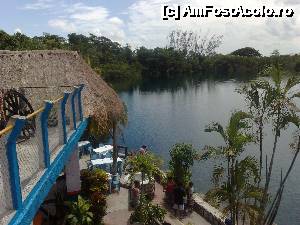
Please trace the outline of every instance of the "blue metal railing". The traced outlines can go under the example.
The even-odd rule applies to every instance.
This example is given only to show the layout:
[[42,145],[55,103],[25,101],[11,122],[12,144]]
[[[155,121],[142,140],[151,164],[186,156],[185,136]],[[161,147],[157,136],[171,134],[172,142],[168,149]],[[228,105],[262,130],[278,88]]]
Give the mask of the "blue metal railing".
[[[83,112],[81,98],[82,85],[75,87],[72,93],[65,92],[62,97],[54,101],[45,101],[45,106],[26,117],[17,116],[13,116],[9,126],[0,132],[0,138],[4,138],[5,146],[0,146],[6,152],[6,156],[0,157],[0,165],[8,165],[9,174],[0,174],[0,180],[2,176],[6,176],[10,182],[8,184],[3,181],[2,186],[9,185],[7,189],[11,192],[5,196],[0,194],[0,198],[4,197],[7,199],[0,199],[0,208],[2,201],[6,200],[12,204],[5,207],[7,211],[17,211],[9,224],[26,224],[27,218],[32,218],[35,213],[30,208],[35,209],[40,206],[36,203],[41,203],[43,199],[47,194],[47,190],[51,188],[51,182],[54,182],[61,171],[70,154],[76,146],[79,139],[87,125],[87,120],[83,118]],[[20,158],[18,148],[18,139],[27,120],[35,119],[36,131],[41,133],[36,134],[36,140],[40,140],[41,144],[37,144],[39,153],[42,157],[43,167],[39,168],[40,176],[40,180],[35,181],[35,185],[30,188],[25,189],[20,178],[20,173],[26,172],[20,163]],[[64,136],[60,139],[62,143],[58,143],[60,152],[56,154],[54,159],[51,160],[51,153],[49,149],[49,141],[50,137],[48,123],[49,113],[55,104],[58,108],[59,133]],[[68,137],[66,118],[66,105],[70,97],[72,120],[72,135]],[[27,147],[26,142],[30,143],[30,139],[25,141],[21,144]],[[31,142],[28,146],[27,151],[30,151]],[[24,199],[24,191],[28,191]],[[1,160],[7,160],[3,164]],[[32,193],[38,191],[39,189],[40,193]],[[1,179],[0,181],[0,187],[1,189]],[[75,118],[80,118],[79,121]],[[26,217],[24,213],[28,214]],[[28,220],[28,223],[32,222]],[[26,164],[26,162],[21,163]]]
[[41,126],[42,138],[44,158],[45,168],[48,168],[50,165],[50,153],[49,149],[48,130],[48,119],[51,108],[52,110],[53,104],[51,101],[46,101],[44,110],[43,111],[41,115]]
[[14,209],[20,209],[22,205],[22,199],[21,188],[19,170],[18,160],[16,148],[16,144],[17,138],[20,134],[25,123],[25,119],[23,118],[17,118],[15,122],[14,126],[8,138],[6,146],[7,151],[6,152],[7,160],[8,162],[9,172],[11,195],[13,205]]

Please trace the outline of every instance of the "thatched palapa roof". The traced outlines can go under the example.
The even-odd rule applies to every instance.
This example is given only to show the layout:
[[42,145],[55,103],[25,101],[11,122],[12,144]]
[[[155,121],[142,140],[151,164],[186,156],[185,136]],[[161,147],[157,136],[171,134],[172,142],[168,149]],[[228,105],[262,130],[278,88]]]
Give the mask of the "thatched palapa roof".
[[[89,116],[93,115],[96,120],[102,129],[106,130],[111,127],[112,122],[124,119],[124,106],[115,91],[104,82],[98,74],[94,72],[90,66],[79,56],[77,52],[57,50],[53,51],[43,50],[37,51],[0,51],[0,89],[8,89],[12,88],[19,89],[24,87],[25,95],[33,105],[34,109],[38,109],[43,104],[43,100],[47,99],[52,100],[62,95],[67,88],[58,86],[85,84],[82,94],[82,98],[84,106],[84,115]],[[30,87],[43,87],[46,86],[49,88],[27,88]]]

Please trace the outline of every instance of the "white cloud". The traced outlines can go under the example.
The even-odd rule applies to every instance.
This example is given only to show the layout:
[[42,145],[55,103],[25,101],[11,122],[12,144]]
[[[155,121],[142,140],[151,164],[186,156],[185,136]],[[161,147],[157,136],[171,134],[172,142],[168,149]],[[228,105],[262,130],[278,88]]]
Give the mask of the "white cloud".
[[74,4],[66,5],[63,10],[64,15],[48,21],[48,25],[53,28],[61,30],[65,32],[74,32],[86,34],[92,33],[96,35],[102,35],[112,39],[123,43],[125,38],[125,34],[123,28],[124,22],[119,18],[111,15],[107,8],[100,6],[89,6],[83,3],[78,3]]
[[113,17],[108,20],[113,24],[118,25],[120,26],[124,24],[124,22],[120,19],[117,17]]
[[105,20],[108,16],[108,10],[105,8],[100,6],[90,7],[80,3],[81,4],[76,4],[69,9],[68,8],[67,12],[71,12],[70,14],[70,18],[76,20],[84,21],[89,22],[100,21]]
[[[123,43],[130,43],[130,45],[135,47],[143,45],[148,47],[165,46],[167,43],[167,36],[170,31],[176,29],[182,29],[198,31],[204,34],[208,33],[220,35],[224,36],[223,43],[220,48],[219,52],[227,53],[239,48],[247,46],[258,48],[264,54],[270,54],[274,48],[278,48],[281,53],[295,53],[300,52],[300,13],[300,0],[254,0],[250,1],[234,0],[192,0],[188,1],[184,0],[137,0],[126,9],[122,9],[120,13],[124,19],[123,20],[115,14],[114,8],[107,8],[100,5],[89,5],[83,1],[75,3],[69,3],[75,1],[55,0],[36,0],[29,4],[25,5],[24,9],[41,10],[47,13],[51,18],[48,22],[48,26],[67,33],[72,32],[87,34],[92,33],[98,35],[103,35],[114,40]],[[161,15],[161,9],[164,2],[170,5],[177,4],[183,6],[190,5],[194,7],[204,7],[207,5],[224,8],[235,8],[241,5],[244,7],[256,8],[264,5],[270,8],[287,7],[292,7],[296,13],[293,18],[216,18],[212,16],[207,18],[184,18],[179,21],[170,20],[166,21],[162,20]]]
[[16,28],[14,31],[14,33],[22,33],[22,30],[20,28]]
[[57,28],[65,32],[75,32],[76,30],[76,29],[75,25],[67,20],[63,19],[53,19],[48,21],[49,26]]
[[54,1],[55,0],[39,0],[35,1],[31,3],[26,4],[23,8],[27,10],[40,10],[47,9],[51,8],[55,6]]
[[[186,6],[187,2],[183,0],[168,0],[163,1],[153,0],[139,0],[129,7],[128,15],[129,17],[127,25],[128,31],[128,40],[138,45],[145,45],[149,47],[162,46],[166,45],[167,41],[166,37],[171,30],[176,29],[186,29],[208,33],[224,35],[223,43],[218,51],[227,53],[241,47],[250,46],[258,49],[265,54],[270,54],[274,48],[278,48],[283,53],[300,52],[300,29],[300,17],[296,12],[293,18],[217,18],[213,17],[192,19],[190,18],[184,18],[179,21],[170,20],[164,22],[161,17],[161,8],[162,4],[167,3],[168,5],[177,4],[182,6]],[[284,6],[291,6],[295,12],[300,11],[300,5],[294,4],[300,0],[286,0],[279,3],[275,0],[255,0],[244,2],[237,0],[225,0],[221,1],[217,0],[190,0],[187,4],[196,7],[204,7],[207,5],[212,5],[215,7],[230,8],[237,7],[241,5],[245,7],[256,8],[265,5],[270,8],[276,8]]]

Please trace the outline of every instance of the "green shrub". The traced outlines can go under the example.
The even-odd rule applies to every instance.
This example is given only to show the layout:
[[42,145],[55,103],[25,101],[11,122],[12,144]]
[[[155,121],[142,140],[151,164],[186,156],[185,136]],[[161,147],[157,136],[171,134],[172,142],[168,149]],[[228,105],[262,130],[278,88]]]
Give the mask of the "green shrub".
[[106,195],[98,191],[96,191],[91,195],[90,200],[91,206],[90,210],[93,214],[94,216],[93,220],[95,225],[102,224],[102,219],[106,214],[107,205],[106,204]]
[[92,212],[93,216],[93,224],[97,225],[102,224],[102,218],[105,216],[107,207],[106,202],[106,195],[108,192],[108,177],[105,171],[104,171],[100,169],[95,169],[91,171],[89,170],[82,170],[81,173],[81,189],[82,195],[86,197],[89,201],[90,205],[90,211]]
[[78,198],[77,202],[73,202],[68,204],[70,212],[67,218],[68,223],[71,225],[91,225],[93,222],[93,213],[90,211],[91,205],[88,200],[83,199],[81,196],[78,196]]
[[93,193],[98,191],[104,194],[106,194],[108,191],[108,177],[105,171],[104,171],[100,169],[95,169],[91,171],[86,169],[81,171],[81,180],[82,184],[81,185],[81,189],[82,195],[86,197],[90,197]]
[[131,214],[130,219],[130,221],[131,223],[135,222],[139,222],[145,225],[154,225],[158,222],[162,223],[164,220],[166,214],[166,210],[162,208],[158,205],[154,205],[149,201],[145,199],[147,198],[142,197],[141,196],[139,205],[136,207],[135,211]]
[[130,174],[130,178],[132,178],[136,173],[141,172],[142,174],[142,183],[145,179],[149,179],[149,181],[154,181],[154,178],[160,176],[161,171],[160,167],[163,163],[161,159],[157,157],[153,154],[149,152],[147,152],[143,154],[137,154],[128,158],[128,163],[130,166],[130,170],[128,171]]
[[192,146],[193,145],[182,143],[180,144],[175,144],[175,145],[170,151],[170,153],[171,159],[169,163],[169,167],[173,176],[175,181],[183,183],[185,185],[189,184],[188,183],[191,179],[191,167],[193,166],[194,160],[196,156],[196,153]]
[[258,50],[255,49],[250,47],[246,47],[236,50],[230,54],[244,57],[261,57],[261,55]]

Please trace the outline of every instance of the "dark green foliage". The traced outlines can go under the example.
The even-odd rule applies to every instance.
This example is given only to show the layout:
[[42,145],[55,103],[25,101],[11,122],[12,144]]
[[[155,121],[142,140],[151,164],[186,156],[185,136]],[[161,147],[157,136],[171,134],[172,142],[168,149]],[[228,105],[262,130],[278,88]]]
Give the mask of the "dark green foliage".
[[[217,55],[210,57],[206,57],[202,63],[203,71],[206,74],[214,75],[214,76],[222,78],[254,78],[259,75],[260,72],[265,68],[275,63],[281,64],[283,69],[286,71],[293,73],[299,69],[300,71],[300,55],[294,54],[296,55],[283,55],[267,57],[245,57],[233,55]],[[298,68],[297,66],[298,62],[299,64]]]
[[300,61],[296,63],[295,66],[295,70],[296,72],[300,72]]
[[0,49],[5,50],[14,50],[17,44],[16,44],[11,36],[2,30],[0,32]]
[[139,80],[141,71],[140,66],[139,64],[134,64],[130,65],[126,63],[111,63],[109,64],[101,65],[100,70],[103,74],[103,78],[106,80],[114,82],[117,82],[121,80],[130,80],[133,82],[135,82]]
[[100,169],[95,169],[91,171],[86,169],[87,170],[81,170],[81,190],[82,196],[84,196],[88,201],[90,205],[89,210],[93,215],[93,224],[97,225],[102,224],[102,218],[105,216],[106,212],[107,205],[106,204],[106,196],[108,192],[108,178],[106,172]]
[[40,48],[45,49],[67,49],[68,47],[68,45],[66,39],[57,35],[47,34],[49,33],[44,33],[43,36],[39,37],[34,37],[32,38],[33,44],[36,44],[37,42],[37,47],[36,49]]
[[160,176],[161,171],[160,167],[163,163],[161,159],[157,157],[153,154],[149,152],[147,152],[143,154],[136,154],[133,156],[128,157],[128,163],[130,166],[130,170],[128,171],[131,176],[131,177],[137,173],[140,172],[142,173],[142,184],[146,178],[150,181],[154,181],[155,176]]
[[255,49],[250,47],[245,47],[240,49],[239,49],[231,53],[231,55],[241,56],[246,57],[260,57],[261,55],[258,50]]
[[241,159],[241,155],[244,151],[246,146],[253,141],[253,137],[246,132],[249,127],[249,120],[253,117],[249,114],[241,111],[233,112],[228,124],[224,129],[219,123],[214,122],[205,129],[206,132],[215,132],[219,134],[224,141],[225,145],[216,147],[212,146],[205,146],[201,159],[206,160],[212,158],[217,158],[221,159],[221,163],[216,164],[213,171],[212,180],[214,186],[206,194],[205,199],[213,205],[221,208],[226,215],[230,214],[233,224],[243,216],[247,215],[248,218],[256,218],[259,213],[259,209],[252,202],[248,202],[248,199],[253,198],[254,200],[261,199],[262,194],[262,190],[256,186],[256,181],[259,177],[259,168],[256,159],[253,157],[247,156]]
[[217,76],[224,77],[253,77],[257,75],[264,67],[270,63],[270,58],[266,57],[244,57],[233,55],[217,55],[215,56],[204,59],[203,66],[206,74],[213,74]]
[[105,171],[104,171],[100,169],[95,169],[91,171],[92,170],[84,169],[86,170],[81,170],[81,179],[82,183],[81,187],[82,195],[86,197],[90,197],[95,191],[98,191],[106,194],[108,190],[108,177]]
[[167,78],[181,77],[187,76],[193,73],[196,62],[194,61],[197,59],[191,60],[193,58],[186,58],[183,53],[172,48],[161,48],[149,49],[142,47],[136,50],[136,54],[138,62],[142,65],[142,74],[143,78],[153,79],[162,78],[169,79]]
[[186,57],[205,56],[211,56],[216,54],[216,49],[221,45],[223,36],[221,35],[215,35],[204,34],[189,30],[175,30],[171,31],[168,37],[169,41],[169,47],[179,51],[185,55]]
[[[293,76],[284,77],[284,73],[281,66],[278,64],[278,60],[285,59],[285,56],[275,55],[270,58],[277,60],[277,63],[264,69],[260,74],[262,77],[251,82],[239,89],[238,92],[244,95],[250,114],[239,111],[232,115],[228,126],[224,128],[218,123],[214,123],[205,130],[211,132],[217,132],[223,139],[226,145],[217,147],[211,146],[206,146],[201,158],[205,160],[211,158],[219,158],[223,159],[221,163],[216,164],[213,172],[212,179],[214,186],[206,195],[206,200],[215,205],[222,208],[226,214],[230,214],[233,224],[238,224],[239,219],[245,221],[250,220],[249,224],[268,225],[273,225],[280,205],[285,184],[288,178],[300,151],[300,137],[295,137],[296,140],[289,146],[295,151],[286,172],[281,172],[281,179],[278,187],[270,183],[273,176],[273,168],[275,168],[277,160],[275,156],[279,152],[279,147],[278,143],[281,137],[281,132],[287,129],[292,124],[299,129],[300,123],[298,112],[298,108],[295,99],[300,97],[300,93],[296,88],[300,82],[299,77]],[[266,152],[264,131],[267,126],[272,126],[273,134],[274,138],[272,152]],[[252,152],[249,153],[245,152],[245,146],[256,141],[259,147],[259,159],[253,156]],[[251,127],[253,134],[249,133],[248,127]],[[285,151],[288,147],[281,149]],[[262,160],[265,156],[265,162]],[[271,192],[275,190],[274,194]]]
[[170,159],[169,166],[170,170],[173,177],[176,182],[180,182],[184,184],[186,186],[191,179],[191,167],[193,166],[194,160],[196,156],[196,153],[193,147],[189,144],[182,143],[180,144],[175,144],[171,150],[170,151],[171,161]]
[[99,225],[102,224],[102,219],[106,214],[107,205],[106,204],[106,196],[103,192],[97,191],[96,192],[92,192],[94,193],[90,196],[90,201],[91,205],[90,210],[93,214],[93,221],[95,225]]
[[43,34],[43,36],[36,36],[32,38],[20,33],[16,33],[12,35],[10,35],[5,32],[1,30],[0,31],[0,49],[3,50],[32,50],[41,49],[39,50],[48,49],[67,49],[68,47],[67,42],[64,38],[57,35],[53,35],[46,33]]
[[133,213],[131,214],[130,219],[131,223],[136,222],[140,222],[141,224],[148,225],[153,225],[161,223],[164,221],[164,218],[166,214],[166,210],[162,208],[158,205],[154,205],[149,201],[145,198],[143,196],[140,198],[140,202],[139,204]]
[[129,45],[122,47],[118,42],[114,42],[107,38],[102,36],[96,36],[91,34],[87,36],[80,34],[73,33],[69,34],[67,39],[59,36],[46,33],[40,36],[29,37],[21,33],[17,33],[10,35],[5,32],[0,30],[0,50],[41,50],[46,49],[50,50],[57,49],[64,49],[78,51],[79,53],[95,71],[100,73],[107,81],[126,80],[132,80],[137,81],[140,77],[140,65],[137,61],[135,56]]
[[69,34],[67,38],[45,33],[41,36],[30,37],[20,33],[10,35],[5,32],[0,30],[0,50],[14,50],[63,49],[77,51],[86,61],[89,65],[107,81],[117,87],[121,84],[125,87],[132,87],[141,80],[165,79],[169,81],[175,79],[181,80],[194,76],[198,76],[202,77],[213,76],[219,78],[253,78],[264,68],[276,62],[282,64],[284,69],[291,72],[300,71],[300,55],[287,55],[273,54],[269,57],[257,57],[261,54],[256,50],[252,48],[242,48],[228,55],[216,55],[215,51],[221,43],[222,36],[213,35],[211,36],[201,36],[193,32],[181,31],[174,31],[170,33],[170,42],[169,47],[149,49],[143,47],[133,50],[128,44],[124,46],[103,36],[96,36],[92,34],[88,36],[74,33]]
[[[253,82],[249,85],[241,89],[247,100],[248,106],[254,116],[253,127],[257,130],[258,136],[257,138],[260,144],[260,169],[258,182],[258,186],[262,185],[263,191],[262,198],[259,205],[260,213],[257,218],[257,224],[262,225],[272,225],[277,214],[280,205],[285,183],[289,175],[293,168],[296,159],[300,151],[300,140],[298,137],[298,144],[294,143],[289,147],[294,146],[295,151],[288,168],[287,172],[281,174],[281,181],[278,187],[271,185],[271,181],[273,174],[273,169],[275,166],[277,161],[275,156],[279,150],[278,142],[280,139],[282,131],[288,129],[291,124],[295,125],[299,130],[300,120],[298,114],[298,110],[296,98],[300,97],[298,90],[296,88],[300,82],[299,78],[295,76],[290,76],[285,79],[283,74],[285,74],[278,62],[260,73],[264,76],[268,76],[272,79],[266,79],[262,78]],[[274,138],[270,161],[266,155],[266,161],[263,166],[262,159],[266,153],[264,145],[264,131],[266,124],[272,125]],[[262,173],[262,167],[266,166],[266,173]],[[275,190],[276,195],[272,195],[271,190]]]
[[69,208],[70,212],[67,218],[68,224],[73,225],[92,225],[93,223],[93,214],[94,213],[90,212],[91,205],[88,201],[84,199],[80,196],[78,196],[78,198],[77,202],[74,202],[69,204]]
[[107,38],[102,36],[99,37],[92,34],[88,37],[80,34],[73,33],[68,35],[69,47],[72,50],[78,51],[96,72],[100,73],[105,80],[113,82],[121,82],[129,80],[133,82],[139,80],[140,76],[140,66],[135,59],[134,54],[129,45],[122,47],[118,42],[114,42]]

